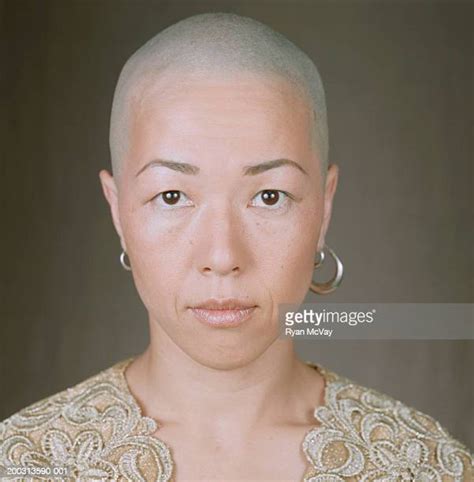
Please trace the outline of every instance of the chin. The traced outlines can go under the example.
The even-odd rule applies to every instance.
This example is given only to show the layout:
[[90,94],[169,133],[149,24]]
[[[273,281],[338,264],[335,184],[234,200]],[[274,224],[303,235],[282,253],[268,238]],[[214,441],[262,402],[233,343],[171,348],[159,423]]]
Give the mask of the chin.
[[193,350],[186,353],[196,362],[206,367],[218,370],[231,370],[247,366],[262,355],[266,350],[273,340],[268,340],[268,344],[262,345],[262,339],[258,344],[242,341],[237,345],[231,347],[223,344],[215,345],[208,343],[200,345],[200,349],[196,351],[196,345],[193,345]]

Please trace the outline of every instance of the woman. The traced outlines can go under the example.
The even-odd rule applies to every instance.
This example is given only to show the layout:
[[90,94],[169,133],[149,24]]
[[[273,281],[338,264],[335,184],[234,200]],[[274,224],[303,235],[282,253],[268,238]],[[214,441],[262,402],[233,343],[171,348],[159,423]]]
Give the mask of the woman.
[[[113,176],[103,169],[99,176],[122,247],[120,262],[131,275],[149,315],[150,343],[144,353],[118,363],[83,382],[25,408],[0,424],[0,466],[34,477],[32,466],[66,468],[70,477],[86,480],[285,480],[289,481],[394,480],[471,480],[472,453],[432,418],[383,394],[360,385],[320,365],[297,359],[291,339],[279,339],[278,308],[281,303],[301,304],[309,288],[323,295],[337,287],[342,277],[342,264],[325,243],[338,176],[338,166],[328,165],[326,108],[321,80],[313,62],[288,40],[252,19],[231,14],[212,13],[191,17],[171,26],[146,43],[128,60],[119,78],[112,109],[110,138]],[[315,255],[319,257],[326,251],[336,259],[338,271],[332,281],[322,285],[312,282]]]

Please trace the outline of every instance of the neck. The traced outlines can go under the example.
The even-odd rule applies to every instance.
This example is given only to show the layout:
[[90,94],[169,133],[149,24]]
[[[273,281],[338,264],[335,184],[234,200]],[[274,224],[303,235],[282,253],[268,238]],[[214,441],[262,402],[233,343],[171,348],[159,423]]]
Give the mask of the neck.
[[217,434],[230,431],[237,431],[243,436],[252,430],[277,423],[294,422],[303,423],[312,417],[312,410],[321,400],[324,389],[324,382],[316,372],[297,359],[292,341],[278,339],[269,346],[265,352],[252,361],[223,368],[206,365],[193,359],[172,341],[156,322],[150,321],[150,343],[145,352],[136,358],[126,371],[126,378],[131,391],[140,403],[144,414],[164,423],[174,423],[186,425],[190,430],[213,432]]

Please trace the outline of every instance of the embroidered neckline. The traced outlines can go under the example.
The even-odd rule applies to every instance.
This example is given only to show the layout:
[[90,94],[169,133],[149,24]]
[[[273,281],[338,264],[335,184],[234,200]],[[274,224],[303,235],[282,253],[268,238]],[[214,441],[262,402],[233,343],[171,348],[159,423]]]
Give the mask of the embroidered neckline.
[[[131,390],[125,376],[125,372],[128,367],[137,356],[132,356],[116,363],[110,368],[117,373],[118,384],[120,388],[125,394],[129,401],[136,411],[141,421],[145,423],[150,427],[149,436],[159,440],[168,451],[171,454],[173,454],[173,448],[154,434],[161,425],[157,419],[144,415],[141,406]],[[304,447],[305,441],[310,434],[316,429],[323,429],[321,422],[316,416],[316,412],[322,409],[330,410],[330,391],[333,384],[341,378],[338,374],[316,362],[305,360],[304,363],[313,368],[321,375],[324,385],[324,389],[323,404],[314,406],[312,410],[314,420],[318,422],[305,432],[299,444],[299,449],[305,453]],[[311,464],[306,466],[301,480],[306,480],[312,468]],[[172,455],[171,460],[172,472],[175,463]]]
[[[91,476],[109,480],[155,480],[159,482],[174,481],[176,465],[170,447],[154,434],[160,426],[156,420],[143,414],[138,401],[132,393],[125,377],[125,371],[136,356],[120,361],[87,380],[21,410],[0,424],[0,466],[20,465],[32,460],[41,466],[68,465],[74,475],[83,480],[90,480]],[[433,480],[460,481],[463,474],[472,479],[473,456],[465,445],[452,437],[436,419],[385,394],[363,386],[316,363],[307,361],[306,364],[318,370],[324,380],[324,394],[313,406],[321,400],[322,404],[314,408],[314,420],[299,446],[306,457],[307,463],[301,482],[313,482],[354,480]]]

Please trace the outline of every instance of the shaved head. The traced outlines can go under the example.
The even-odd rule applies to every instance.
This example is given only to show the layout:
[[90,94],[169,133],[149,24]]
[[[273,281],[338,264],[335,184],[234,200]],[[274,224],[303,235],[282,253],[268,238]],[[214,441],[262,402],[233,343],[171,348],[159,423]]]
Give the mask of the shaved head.
[[110,145],[113,175],[118,177],[123,162],[127,157],[132,113],[141,107],[146,92],[152,89],[158,78],[169,75],[178,78],[207,78],[227,76],[231,79],[243,72],[279,79],[288,82],[310,105],[313,115],[313,144],[321,163],[323,179],[326,173],[328,160],[328,130],[324,88],[316,66],[306,54],[281,34],[254,19],[231,13],[216,12],[196,15],[182,20],[166,28],[140,47],[128,60],[121,71],[114,95],[112,107],[110,129]]

